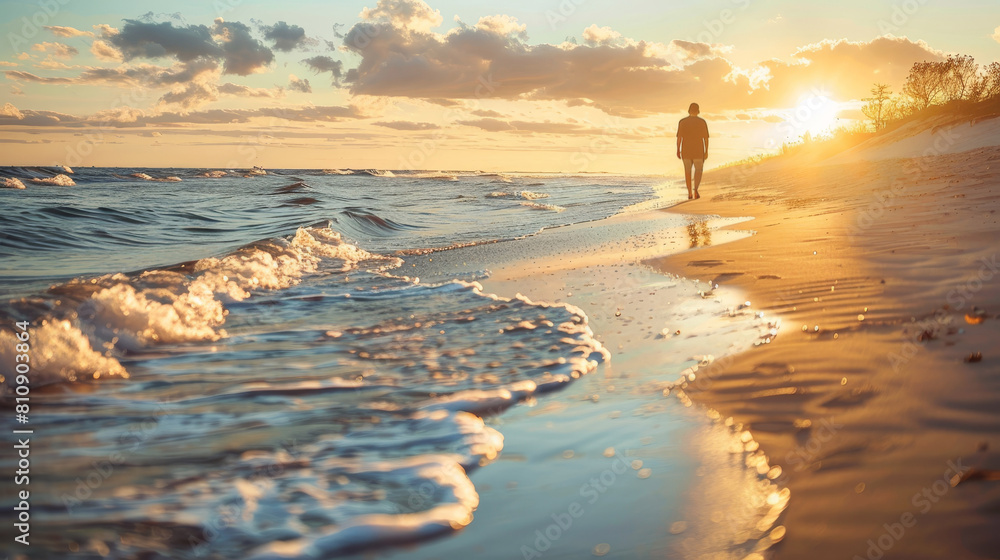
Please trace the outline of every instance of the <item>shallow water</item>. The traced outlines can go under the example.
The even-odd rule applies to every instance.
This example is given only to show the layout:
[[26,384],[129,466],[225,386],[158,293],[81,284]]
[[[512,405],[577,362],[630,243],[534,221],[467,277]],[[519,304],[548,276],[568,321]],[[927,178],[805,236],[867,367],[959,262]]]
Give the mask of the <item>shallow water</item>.
[[[174,558],[291,557],[316,558],[424,541],[468,526],[482,500],[468,474],[503,457],[504,429],[494,421],[517,402],[537,403],[607,364],[611,354],[592,326],[607,319],[548,294],[494,296],[477,284],[493,270],[521,259],[551,266],[592,250],[659,253],[674,249],[662,223],[637,220],[610,228],[588,224],[653,202],[657,180],[637,178],[281,170],[266,175],[201,177],[212,170],[78,169],[73,187],[38,184],[57,170],[5,168],[0,175],[21,178],[26,190],[0,190],[6,220],[0,230],[0,318],[0,369],[8,396],[14,386],[13,321],[31,320],[33,458],[36,468],[32,488],[36,542],[49,557]],[[659,377],[674,379],[690,362],[647,358],[631,362],[665,366]],[[688,472],[685,461],[665,460],[663,471]],[[691,311],[686,321],[709,321],[715,316]],[[4,414],[3,428],[25,427]],[[624,236],[632,241],[608,248]]]

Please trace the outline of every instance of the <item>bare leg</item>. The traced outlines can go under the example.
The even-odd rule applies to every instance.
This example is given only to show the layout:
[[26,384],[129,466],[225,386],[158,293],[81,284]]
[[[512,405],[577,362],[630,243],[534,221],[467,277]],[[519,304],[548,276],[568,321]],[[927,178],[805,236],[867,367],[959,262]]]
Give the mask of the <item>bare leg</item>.
[[685,175],[685,180],[688,192],[688,198],[689,200],[694,198],[692,191],[692,160],[688,159],[682,159]]
[[[698,193],[698,189],[702,180],[704,160],[694,160],[694,190],[695,198],[700,198],[700,195]],[[690,192],[690,186],[689,189]]]

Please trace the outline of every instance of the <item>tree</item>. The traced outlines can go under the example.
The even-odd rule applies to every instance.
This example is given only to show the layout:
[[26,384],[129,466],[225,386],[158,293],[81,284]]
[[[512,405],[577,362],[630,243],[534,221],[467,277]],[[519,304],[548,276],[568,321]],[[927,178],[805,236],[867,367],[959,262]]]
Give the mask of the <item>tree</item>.
[[984,68],[985,72],[982,79],[983,83],[983,90],[980,97],[984,100],[990,100],[1000,98],[1000,62],[994,62]]
[[903,87],[903,94],[911,100],[916,110],[921,110],[941,101],[944,91],[945,74],[948,69],[947,64],[942,62],[929,62],[925,61],[914,63]]
[[862,108],[863,113],[867,118],[871,120],[875,132],[882,130],[888,123],[888,112],[890,100],[892,93],[887,84],[877,84],[871,90],[872,97],[862,99],[867,102]]
[[940,72],[942,79],[942,93],[945,102],[966,100],[975,102],[979,100],[979,96],[981,92],[978,73],[979,65],[975,63],[973,56],[963,55],[949,55],[946,61],[937,64],[942,65]]

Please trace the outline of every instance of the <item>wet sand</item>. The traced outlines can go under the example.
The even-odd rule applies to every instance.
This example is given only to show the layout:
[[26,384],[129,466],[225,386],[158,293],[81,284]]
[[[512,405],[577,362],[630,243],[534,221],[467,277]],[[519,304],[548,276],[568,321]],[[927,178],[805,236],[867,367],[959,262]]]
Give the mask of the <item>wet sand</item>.
[[[672,387],[681,374],[748,349],[771,337],[770,319],[743,305],[744,294],[735,289],[713,291],[709,284],[662,273],[640,263],[642,259],[680,251],[710,241],[713,224],[733,224],[739,220],[693,220],[656,211],[632,213],[597,222],[552,229],[516,242],[465,248],[407,260],[406,268],[433,282],[435,271],[475,270],[484,262],[490,263],[492,276],[482,282],[485,290],[510,298],[519,292],[539,301],[570,303],[586,311],[590,327],[613,356],[595,371],[558,392],[540,395],[486,421],[504,435],[504,449],[496,463],[470,473],[480,498],[474,521],[457,534],[412,548],[385,552],[385,557],[414,559],[487,558],[700,558],[742,558],[765,552],[786,533],[779,519],[789,500],[789,492],[773,481],[780,472],[769,467],[759,446],[740,424],[696,405]],[[716,242],[746,237],[745,231],[716,232]]]
[[947,155],[800,167],[772,162],[756,167],[725,169],[706,174],[701,199],[676,206],[671,212],[755,218],[735,227],[755,230],[754,236],[649,261],[658,269],[746,290],[756,309],[783,319],[781,334],[773,342],[712,365],[685,391],[695,402],[746,423],[774,464],[780,465],[793,498],[784,518],[788,536],[776,549],[776,558],[1000,558],[1000,381],[1000,270],[1000,146]]

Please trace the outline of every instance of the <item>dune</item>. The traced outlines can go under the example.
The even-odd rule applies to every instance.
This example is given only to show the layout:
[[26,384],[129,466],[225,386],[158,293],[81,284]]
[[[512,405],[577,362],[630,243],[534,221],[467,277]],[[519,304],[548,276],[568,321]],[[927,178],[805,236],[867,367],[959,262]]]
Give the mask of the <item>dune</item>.
[[782,318],[784,327],[774,342],[709,366],[686,391],[692,400],[747,424],[773,463],[783,468],[781,479],[794,496],[784,521],[788,533],[775,558],[995,558],[1000,546],[1000,486],[996,483],[1000,460],[1000,357],[995,341],[1000,337],[1000,215],[1000,118],[972,122],[923,121],[876,138],[824,161],[802,166],[786,159],[707,173],[699,199],[668,211],[754,218],[735,227],[756,231],[751,237],[648,261],[658,269],[742,289],[750,294],[756,308]]

